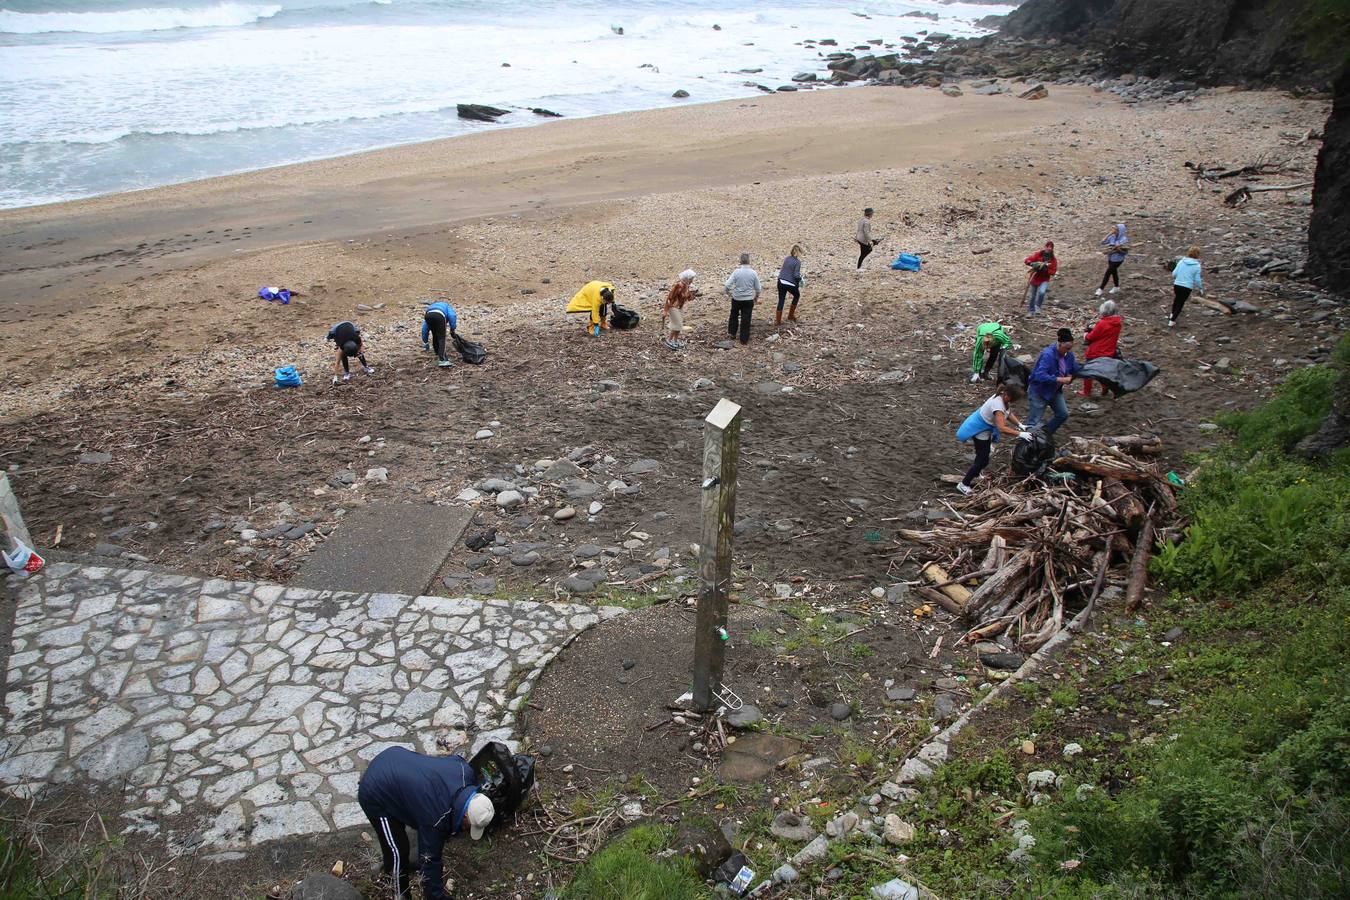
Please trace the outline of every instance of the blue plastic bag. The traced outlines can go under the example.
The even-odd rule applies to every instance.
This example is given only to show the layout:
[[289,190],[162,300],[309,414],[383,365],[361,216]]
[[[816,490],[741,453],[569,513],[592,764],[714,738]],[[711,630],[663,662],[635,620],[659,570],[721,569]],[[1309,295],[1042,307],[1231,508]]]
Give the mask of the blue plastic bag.
[[890,269],[901,271],[911,271],[918,272],[921,268],[921,259],[916,255],[908,253],[901,253],[892,263]]
[[275,369],[275,383],[278,388],[299,387],[304,383],[295,366],[291,366],[280,367]]
[[279,300],[283,305],[289,304],[291,297],[291,293],[288,289],[272,287],[261,287],[258,292],[259,297],[270,302]]

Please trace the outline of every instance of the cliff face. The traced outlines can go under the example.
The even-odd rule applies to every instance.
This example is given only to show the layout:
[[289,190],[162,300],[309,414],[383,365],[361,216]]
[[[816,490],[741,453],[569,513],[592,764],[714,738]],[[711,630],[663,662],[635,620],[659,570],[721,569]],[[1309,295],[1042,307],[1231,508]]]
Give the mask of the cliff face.
[[1275,83],[1292,87],[1329,87],[1336,63],[1313,55],[1307,50],[1311,31],[1310,0],[1029,0],[1008,16],[1001,31],[1007,35],[1030,38],[1056,38],[1088,44],[1100,50],[1109,68],[1155,77],[1163,76],[1207,83]]
[[1327,123],[1317,165],[1313,198],[1314,205],[1308,233],[1309,247],[1308,268],[1327,288],[1350,295],[1350,67],[1346,67],[1337,82],[1332,112]]

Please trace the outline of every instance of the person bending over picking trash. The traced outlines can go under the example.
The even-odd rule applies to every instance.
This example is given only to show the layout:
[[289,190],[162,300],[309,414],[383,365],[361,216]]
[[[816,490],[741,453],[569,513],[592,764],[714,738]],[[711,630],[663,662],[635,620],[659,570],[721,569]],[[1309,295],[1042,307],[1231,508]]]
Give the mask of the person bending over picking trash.
[[748,345],[753,307],[762,290],[762,286],[759,276],[751,266],[749,253],[741,253],[740,264],[729,276],[724,284],[724,291],[731,300],[731,307],[728,325],[728,334],[734,339],[739,335],[739,340],[742,345]]
[[1012,406],[1023,395],[1020,385],[1005,383],[998,386],[998,391],[976,410],[970,414],[958,429],[956,435],[960,442],[973,441],[975,460],[956,489],[963,494],[971,494],[975,480],[989,462],[993,442],[998,441],[1000,433],[1026,440],[1031,440],[1031,434],[1015,426],[1020,426],[1019,420],[1011,411]]
[[681,272],[677,280],[668,293],[663,309],[663,314],[669,334],[663,343],[671,349],[680,349],[686,345],[681,336],[684,326],[683,310],[687,302],[698,296],[698,292],[691,287],[696,274],[691,268]]
[[349,321],[343,321],[333,326],[328,333],[326,340],[334,342],[337,346],[334,365],[333,385],[350,380],[349,358],[355,358],[359,360],[366,375],[373,375],[375,370],[368,364],[364,355],[364,346],[363,337],[359,327]]
[[1070,416],[1061,388],[1071,382],[1079,367],[1072,352],[1073,334],[1069,328],[1059,328],[1056,342],[1043,349],[1029,378],[1029,414],[1026,425],[1029,429],[1039,426],[1047,407],[1053,408],[1054,416],[1045,428],[1046,435],[1052,435]]
[[[401,747],[389,747],[375,756],[359,780],[357,800],[376,833],[382,852],[384,873],[394,879],[399,900],[410,900],[410,874],[420,870],[424,900],[450,900],[444,885],[442,853],[445,840],[467,830],[472,840],[479,840],[496,813],[492,801],[478,790],[478,779],[472,767],[460,756],[426,756]],[[419,860],[415,863],[409,859],[408,826],[417,830]]]
[[449,367],[454,366],[447,353],[447,332],[453,338],[457,325],[457,313],[446,301],[438,301],[429,305],[425,313],[421,333],[421,339],[425,349],[434,349],[440,367]]
[[990,371],[995,371],[1002,354],[1012,346],[1012,340],[999,322],[988,322],[978,325],[972,359],[970,382],[974,383],[982,379],[988,379]]
[[1029,267],[1027,301],[1029,313],[1033,315],[1037,314],[1044,304],[1049,283],[1057,271],[1057,259],[1055,255],[1053,241],[1047,241],[1042,249],[1028,256],[1023,263]]
[[589,313],[589,320],[585,331],[597,337],[602,330],[609,330],[609,325],[606,319],[606,307],[614,302],[614,285],[608,282],[598,281],[591,281],[575,294],[566,308],[567,314]]

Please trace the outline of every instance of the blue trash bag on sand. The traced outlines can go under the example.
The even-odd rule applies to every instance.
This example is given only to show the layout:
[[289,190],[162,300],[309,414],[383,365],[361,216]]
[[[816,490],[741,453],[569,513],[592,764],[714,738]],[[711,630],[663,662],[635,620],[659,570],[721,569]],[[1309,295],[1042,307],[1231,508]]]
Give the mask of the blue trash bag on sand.
[[280,301],[283,305],[289,304],[291,297],[291,293],[288,289],[273,287],[261,287],[258,292],[259,297],[269,302]]
[[901,253],[890,265],[890,269],[901,271],[909,271],[918,272],[921,268],[921,259],[916,255],[908,253]]
[[298,387],[303,384],[302,378],[294,365],[281,367],[275,369],[275,383],[278,388]]

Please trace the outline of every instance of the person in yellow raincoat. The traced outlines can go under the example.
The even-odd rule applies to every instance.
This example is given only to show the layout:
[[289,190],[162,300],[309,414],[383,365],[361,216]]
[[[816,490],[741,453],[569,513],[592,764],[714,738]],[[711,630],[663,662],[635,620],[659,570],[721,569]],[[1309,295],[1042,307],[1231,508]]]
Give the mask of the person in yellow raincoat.
[[614,285],[608,282],[598,281],[591,281],[575,294],[566,308],[567,314],[580,313],[590,313],[589,321],[585,328],[587,332],[598,336],[601,330],[609,328],[605,313],[605,307],[614,302]]

